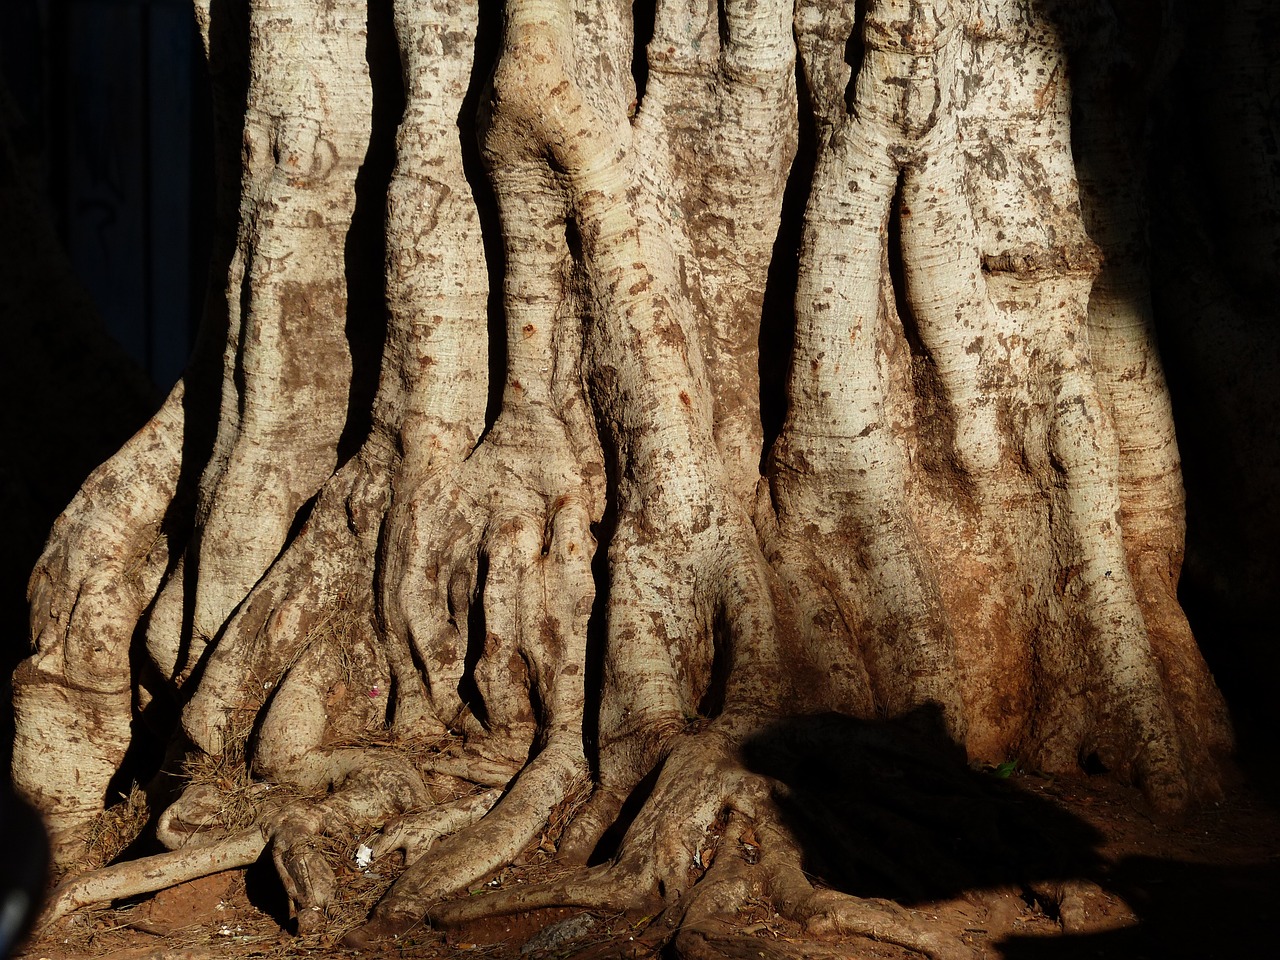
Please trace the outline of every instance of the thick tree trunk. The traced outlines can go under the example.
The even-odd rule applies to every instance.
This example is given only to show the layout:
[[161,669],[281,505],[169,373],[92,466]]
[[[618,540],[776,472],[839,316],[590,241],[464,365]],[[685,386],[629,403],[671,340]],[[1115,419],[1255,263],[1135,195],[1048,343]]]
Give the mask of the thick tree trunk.
[[[51,818],[60,866],[72,869],[110,783],[151,717],[182,717],[165,766],[191,778],[155,828],[171,849],[200,837],[208,852],[160,854],[150,866],[167,881],[259,852],[247,826],[260,828],[304,929],[319,923],[335,889],[318,837],[381,828],[374,855],[403,851],[407,865],[356,939],[393,934],[537,841],[549,819],[572,813],[558,852],[585,862],[614,825],[630,828],[607,866],[538,892],[437,911],[437,919],[562,902],[621,907],[677,902],[690,918],[758,888],[815,932],[868,931],[938,954],[951,951],[885,908],[814,888],[800,869],[799,839],[780,816],[778,778],[748,761],[787,716],[834,712],[864,719],[936,715],[970,760],[1070,773],[1091,761],[1140,783],[1157,809],[1175,811],[1218,788],[1214,754],[1230,746],[1224,708],[1174,597],[1182,546],[1182,496],[1169,405],[1152,337],[1129,116],[1113,106],[1118,44],[1102,12],[1005,0],[866,3],[661,2],[649,18],[621,0],[509,0],[501,21],[467,3],[253,0],[243,22],[223,4],[197,4],[219,102],[225,273],[189,375],[150,424],[92,476],[57,524],[30,586],[35,653],[15,676],[15,783]],[[764,449],[757,346],[766,309],[789,177],[806,199],[794,291],[794,343],[781,434]],[[707,869],[711,827],[761,845],[760,858]],[[118,897],[137,879],[126,865],[75,888]],[[791,169],[802,121],[815,131],[813,169]],[[230,789],[241,790],[248,817],[218,821]]]

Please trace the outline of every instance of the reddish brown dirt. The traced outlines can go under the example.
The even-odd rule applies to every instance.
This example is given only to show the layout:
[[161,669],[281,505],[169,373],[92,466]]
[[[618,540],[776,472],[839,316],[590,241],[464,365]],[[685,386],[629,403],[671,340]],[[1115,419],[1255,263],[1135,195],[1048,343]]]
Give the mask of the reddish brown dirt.
[[[1073,839],[1097,830],[1092,849],[1073,862],[1091,865],[1065,884],[1043,883],[961,891],[945,899],[912,904],[919,921],[968,944],[976,959],[1032,960],[1083,957],[1123,960],[1271,956],[1276,939],[1274,909],[1280,886],[1280,813],[1245,788],[1171,826],[1153,822],[1137,792],[1097,778],[1069,782],[1016,773],[1010,780],[1027,805],[1067,814],[1057,821]],[[280,893],[265,864],[252,871],[222,874],[166,891],[135,904],[73,917],[25,948],[24,960],[101,960],[299,958],[361,956],[374,960],[476,957],[502,959],[659,957],[667,937],[653,917],[592,915],[576,909],[492,920],[457,931],[415,930],[394,943],[358,953],[339,946],[337,935],[303,938],[289,934]],[[698,958],[908,958],[916,955],[905,949],[860,938],[821,942],[806,939],[765,902],[749,902],[734,916],[685,934],[679,942],[681,955]],[[355,922],[386,880],[340,865],[339,883],[351,899],[334,907],[335,933]],[[555,864],[535,854],[526,866],[505,870],[468,894],[519,883],[536,883],[557,872]]]

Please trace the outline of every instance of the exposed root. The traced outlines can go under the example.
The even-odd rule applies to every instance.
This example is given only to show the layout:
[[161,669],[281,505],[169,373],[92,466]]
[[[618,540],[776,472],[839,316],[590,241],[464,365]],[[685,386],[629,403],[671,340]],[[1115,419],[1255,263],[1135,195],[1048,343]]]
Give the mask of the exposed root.
[[[180,382],[151,421],[91,475],[56,522],[29,582],[28,595],[33,653],[12,675],[15,728],[13,771],[14,787],[43,814],[50,834],[54,870],[68,870],[84,857],[86,836],[133,736],[129,647],[138,618],[151,600],[170,556],[171,545],[162,523],[168,512],[184,509],[175,499],[184,433],[181,413],[186,389]],[[116,491],[132,491],[124,500]]]
[[559,906],[574,906],[602,912],[644,911],[652,913],[681,904],[685,894],[715,860],[726,816],[749,817],[767,797],[765,782],[732,761],[732,745],[721,734],[708,730],[679,743],[666,762],[655,790],[629,831],[617,858],[609,864],[581,869],[558,881],[536,887],[503,890],[483,897],[437,904],[428,912],[432,922],[446,927],[486,917]]
[[[263,783],[241,784],[237,790],[227,782],[194,782],[158,818],[156,837],[176,850],[87,873],[60,887],[41,922],[47,924],[85,906],[156,891],[219,871],[251,865],[269,845],[275,867],[297,916],[300,933],[316,932],[327,923],[326,909],[334,898],[336,883],[325,838],[359,836],[359,824],[388,823],[386,830],[372,841],[375,857],[401,849],[412,864],[440,837],[474,823],[492,807],[501,792],[495,789],[448,798],[459,790],[443,788],[440,800],[403,756],[369,757],[359,770],[334,778],[334,791],[326,796],[302,797],[286,787],[271,790]],[[556,797],[531,767],[536,783],[529,788]],[[504,847],[497,856],[510,861],[512,852]],[[564,774],[557,768],[549,776]]]
[[371,859],[378,859],[392,852],[401,852],[408,863],[416,862],[440,839],[470,826],[489,812],[500,795],[500,790],[490,789],[445,805],[434,807],[428,810],[404,815],[388,823],[380,834],[368,843]]
[[[538,887],[513,889],[441,904],[429,911],[429,922],[438,927],[453,927],[492,917],[542,909],[575,907],[601,914],[624,912],[658,914],[638,941],[656,950],[675,938],[677,955],[694,957],[735,955],[703,951],[698,942],[724,935],[724,918],[733,916],[746,902],[766,899],[782,917],[800,923],[805,932],[821,941],[859,936],[900,946],[938,960],[966,960],[973,955],[963,943],[940,931],[925,915],[883,899],[861,898],[813,886],[800,867],[800,854],[794,842],[767,817],[754,820],[733,812],[725,825],[709,835],[717,842],[704,848],[684,868],[692,886],[663,898],[649,893],[657,884],[656,875],[638,875],[634,859],[624,857],[611,864],[582,870],[568,878]],[[801,951],[777,955],[824,955],[821,944],[815,944],[816,954]],[[754,948],[743,956],[758,956]]]
[[[434,845],[429,855],[413,860],[377,908],[369,924],[347,937],[350,946],[395,936],[419,923],[430,905],[511,861],[535,839],[556,806],[578,789],[586,778],[585,764],[573,746],[553,743],[529,765],[494,809],[473,825]],[[402,844],[405,834],[394,825],[391,829],[392,840],[383,840],[384,844]],[[441,829],[439,824],[431,824],[425,833]],[[479,813],[478,804],[470,809]]]
[[337,884],[327,848],[331,838],[348,843],[368,830],[371,825],[394,822],[412,812],[430,808],[448,818],[450,810],[457,809],[456,817],[464,822],[475,814],[477,802],[473,796],[456,796],[456,790],[446,790],[438,797],[406,758],[389,752],[335,779],[333,792],[319,799],[288,802],[261,814],[270,831],[272,859],[297,918],[300,933],[317,932],[328,923],[327,909],[335,902]]
[[[817,939],[846,941],[851,935],[894,944],[938,960],[966,960],[974,955],[963,943],[937,930],[927,917],[887,900],[855,897],[828,889],[815,889],[800,867],[800,855],[793,842],[768,817],[752,823],[737,817],[731,819],[726,832],[728,848],[691,892],[680,915],[674,953],[682,958],[775,955],[761,952],[757,941],[725,936],[723,918],[734,915],[745,902],[763,897],[772,902],[780,916],[801,923],[803,930]],[[777,952],[778,956],[824,956],[823,944],[809,941],[798,950]],[[711,950],[708,940],[721,940],[719,952]]]
[[422,764],[423,768],[437,774],[465,779],[479,786],[500,788],[506,786],[520,771],[520,765],[513,762],[466,755],[465,749],[440,753],[426,759]]
[[[503,890],[481,896],[438,903],[427,912],[426,917],[432,925],[445,929],[457,927],[486,918],[511,915],[526,911],[563,907],[577,908],[603,914],[613,914],[631,911],[655,912],[661,908],[661,901],[645,897],[629,887],[614,865],[603,865],[596,867],[580,868],[569,876],[544,884]],[[375,928],[371,925],[364,931],[366,938],[362,943],[397,934],[388,928]]]
[[932,930],[927,917],[887,900],[857,898],[831,890],[813,888],[794,859],[770,864],[770,884],[774,899],[785,904],[785,915],[802,923],[806,932],[821,939],[834,939],[838,937],[860,936],[909,948],[937,960],[962,960],[973,955],[961,942]]
[[56,889],[37,925],[44,927],[78,909],[127,897],[155,892],[168,887],[230,869],[248,866],[256,861],[266,845],[266,837],[260,828],[252,827],[208,844],[192,846],[95,870],[64,883]]
[[[755,821],[736,813],[729,815],[727,825],[711,835],[717,843],[703,847],[684,869],[692,885],[665,898],[650,893],[658,883],[655,875],[638,875],[634,858],[625,857],[612,864],[582,870],[568,878],[538,887],[515,889],[440,904],[427,915],[434,926],[450,928],[491,917],[541,909],[575,907],[601,914],[624,912],[659,914],[640,938],[645,947],[658,949],[675,937],[677,955],[695,957],[732,955],[705,952],[697,943],[723,931],[723,921],[750,900],[768,899],[781,916],[800,923],[806,932],[820,941],[859,936],[898,945],[938,960],[965,960],[973,955],[961,942],[933,928],[925,916],[882,899],[864,899],[813,886],[803,873],[796,844],[766,818]],[[743,956],[758,956],[754,949]],[[810,955],[802,952],[783,955]]]
[[962,752],[947,740],[938,710],[893,724],[864,722],[832,715],[786,720],[760,729],[739,746],[714,725],[677,743],[614,860],[538,886],[509,886],[493,893],[441,902],[425,911],[432,926],[453,928],[496,916],[571,907],[603,915],[625,912],[656,918],[636,941],[656,950],[671,942],[677,956],[709,957],[714,941],[724,956],[757,956],[744,948],[752,938],[728,936],[724,924],[740,926],[743,908],[760,903],[818,943],[811,952],[798,948],[765,956],[836,956],[820,943],[863,936],[940,960],[963,960],[972,954],[949,919],[949,904],[983,891],[1045,890],[1041,902],[1065,905],[1064,927],[1076,902],[1092,888],[1086,878],[1097,875],[1094,834],[1057,810],[968,765]]

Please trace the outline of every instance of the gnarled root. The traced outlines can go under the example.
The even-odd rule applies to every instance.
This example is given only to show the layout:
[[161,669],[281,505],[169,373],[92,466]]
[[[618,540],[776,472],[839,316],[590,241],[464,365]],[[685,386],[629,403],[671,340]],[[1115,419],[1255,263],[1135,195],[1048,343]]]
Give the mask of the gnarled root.
[[971,957],[954,917],[975,909],[992,914],[990,924],[1002,925],[994,904],[1010,890],[1030,889],[1044,903],[1067,903],[1054,890],[1081,890],[1100,867],[1091,850],[1098,838],[1091,830],[1003,780],[970,769],[962,752],[947,740],[940,711],[934,708],[888,724],[827,715],[778,721],[744,736],[726,734],[718,722],[676,741],[649,796],[611,862],[580,870],[560,881],[438,903],[426,912],[431,924],[451,928],[492,916],[574,906],[597,914],[638,913],[657,917],[636,940],[655,950],[670,942],[677,956],[706,957],[714,941],[731,957],[751,936],[729,938],[723,923],[741,926],[743,908],[763,904],[819,944],[813,951],[767,952],[766,956],[824,956],[821,940],[865,937],[945,960]]
[[[491,916],[554,907],[574,906],[598,913],[640,912],[659,915],[637,939],[656,950],[674,938],[677,955],[698,957],[698,944],[748,901],[767,900],[784,918],[800,923],[805,931],[818,940],[859,936],[902,946],[938,960],[967,960],[972,954],[962,943],[935,929],[924,915],[883,899],[865,899],[813,886],[802,872],[800,850],[777,824],[776,813],[758,805],[754,818],[722,808],[714,821],[666,817],[672,830],[657,839],[633,828],[626,851],[612,864],[587,869],[559,883],[448,902],[435,907],[428,916],[432,923],[445,928]],[[645,852],[683,850],[695,830],[703,835],[692,856],[680,862],[668,855],[645,856]],[[691,799],[701,808],[713,794],[704,784]],[[646,839],[630,839],[639,831]],[[676,882],[659,879],[662,873]]]
[[12,677],[15,724],[13,775],[15,788],[41,812],[51,833],[51,852],[55,871],[66,871],[83,856],[86,825],[102,810],[108,784],[117,771],[132,737],[131,641],[139,617],[153,596],[171,552],[162,524],[174,505],[183,439],[182,407],[184,391],[181,382],[150,422],[92,475],[56,522],[30,580],[28,594],[33,652]]
[[[269,789],[265,784],[253,784],[240,805],[232,804],[218,786],[195,782],[158,818],[157,837],[174,850],[92,871],[60,886],[40,922],[49,924],[77,909],[158,890],[221,871],[250,865],[267,848],[297,917],[300,933],[314,933],[326,924],[326,909],[335,898],[336,880],[321,843],[328,836],[350,842],[371,824],[389,824],[387,831],[373,843],[375,857],[400,849],[413,856],[425,852],[436,836],[461,829],[481,818],[498,799],[499,790],[472,792],[461,782],[427,785],[409,760],[391,753],[366,757],[359,768],[333,778],[332,792],[320,798],[302,798],[286,788]],[[332,757],[335,769],[346,767],[349,757],[337,750]],[[226,821],[242,819],[247,812],[251,825],[236,827]]]
[[513,860],[531,842],[548,819],[553,808],[582,786],[586,777],[585,764],[573,747],[553,743],[532,761],[495,808],[475,824],[434,845],[427,857],[421,841],[432,844],[444,825],[425,816],[392,824],[372,846],[376,850],[401,848],[416,857],[380,903],[369,923],[345,938],[348,945],[359,946],[374,940],[394,937],[420,923],[429,906]]

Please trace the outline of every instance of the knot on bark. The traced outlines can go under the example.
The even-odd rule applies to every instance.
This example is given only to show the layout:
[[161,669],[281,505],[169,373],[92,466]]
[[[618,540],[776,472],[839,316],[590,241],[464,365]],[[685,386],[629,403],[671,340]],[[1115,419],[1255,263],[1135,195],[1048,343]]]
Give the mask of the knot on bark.
[[557,169],[576,175],[589,174],[614,153],[608,149],[614,128],[586,100],[573,72],[572,57],[565,51],[549,24],[513,25],[512,36],[494,72],[485,144],[486,152],[499,166],[510,162],[511,155],[547,154]]

